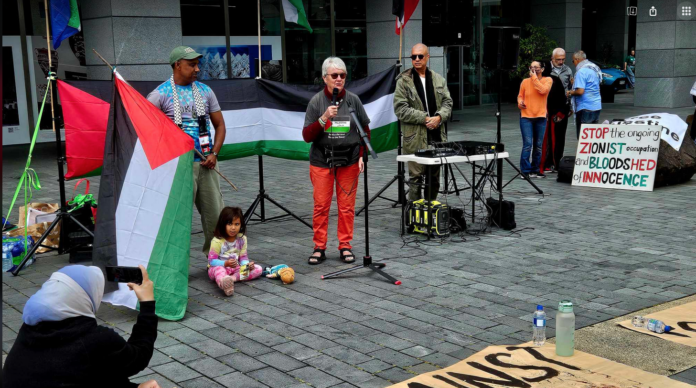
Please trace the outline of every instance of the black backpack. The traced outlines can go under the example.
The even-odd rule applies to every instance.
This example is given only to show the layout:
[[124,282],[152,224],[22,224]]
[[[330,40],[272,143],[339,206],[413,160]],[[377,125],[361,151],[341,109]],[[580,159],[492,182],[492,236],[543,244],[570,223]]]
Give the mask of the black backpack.
[[558,175],[557,178],[557,182],[567,183],[571,183],[572,181],[573,174],[576,157],[574,156],[565,156],[561,158],[561,159],[557,168]]
[[500,203],[497,199],[490,197],[486,201],[488,206],[492,224],[500,227],[505,230],[511,230],[516,228],[515,215],[515,207],[514,202],[502,200],[502,216],[501,225],[498,225],[500,208],[501,208]]

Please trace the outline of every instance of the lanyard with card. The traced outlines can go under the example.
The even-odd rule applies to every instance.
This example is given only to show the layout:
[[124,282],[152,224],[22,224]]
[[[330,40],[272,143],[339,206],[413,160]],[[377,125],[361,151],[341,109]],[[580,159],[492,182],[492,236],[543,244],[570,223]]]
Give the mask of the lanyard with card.
[[350,116],[336,116],[331,120],[331,125],[326,132],[327,132],[329,139],[334,139],[341,140],[345,138],[350,131]]

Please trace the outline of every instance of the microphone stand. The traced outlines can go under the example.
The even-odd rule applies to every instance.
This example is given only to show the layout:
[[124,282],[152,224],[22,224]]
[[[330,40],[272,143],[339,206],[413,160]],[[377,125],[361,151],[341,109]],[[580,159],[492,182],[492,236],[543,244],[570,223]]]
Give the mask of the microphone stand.
[[[322,280],[336,277],[342,274],[360,269],[365,268],[377,273],[396,285],[400,285],[402,283],[382,270],[386,265],[385,263],[373,262],[369,252],[369,208],[367,202],[369,197],[368,192],[368,161],[369,157],[368,153],[364,153],[364,200],[366,204],[364,208],[365,216],[365,254],[362,265],[358,265],[321,276]],[[352,119],[356,124],[362,142],[367,148],[372,157],[376,159],[377,155],[372,147],[368,137],[360,124],[353,106],[349,104],[349,111]]]

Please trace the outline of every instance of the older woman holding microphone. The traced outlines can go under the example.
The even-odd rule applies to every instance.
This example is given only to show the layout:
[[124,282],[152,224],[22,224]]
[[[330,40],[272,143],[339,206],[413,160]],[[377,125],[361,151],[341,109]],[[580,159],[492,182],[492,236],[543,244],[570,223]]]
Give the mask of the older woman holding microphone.
[[[357,125],[362,126],[369,137],[370,133],[368,125],[370,121],[358,96],[345,89],[347,72],[345,63],[338,57],[329,57],[322,64],[322,78],[326,86],[311,99],[307,107],[303,131],[303,138],[307,143],[311,143],[309,159],[310,163],[310,177],[313,187],[314,208],[313,212],[314,250],[308,261],[311,266],[323,262],[326,258],[328,219],[335,185],[338,209],[338,234],[340,258],[348,264],[356,261],[350,243],[353,237],[356,195],[359,175],[364,170],[363,156],[364,148],[361,144]],[[350,112],[351,108],[355,110],[357,118],[360,122],[356,123],[351,117]]]

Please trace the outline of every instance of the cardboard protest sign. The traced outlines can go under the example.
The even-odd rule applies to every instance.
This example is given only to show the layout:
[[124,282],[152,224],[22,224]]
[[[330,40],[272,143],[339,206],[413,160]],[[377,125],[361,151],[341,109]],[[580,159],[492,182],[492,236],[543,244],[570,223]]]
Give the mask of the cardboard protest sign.
[[526,344],[518,346],[491,346],[459,363],[444,369],[420,375],[412,379],[391,386],[391,388],[457,388],[468,387],[490,388],[509,387],[532,388],[540,387],[551,388],[647,388],[651,387],[670,388],[687,388],[691,385],[611,361],[576,350],[572,357],[560,357],[555,355],[555,345],[547,344],[542,347],[534,347]]
[[657,319],[664,322],[665,324],[673,327],[673,332],[660,334],[655,333],[650,331],[645,328],[638,328],[634,327],[631,320],[621,321],[619,325],[637,332],[650,335],[681,344],[696,347],[696,302],[692,302],[672,308],[646,315],[644,317],[650,319]]
[[595,124],[584,124],[581,129],[576,156],[572,185],[644,191],[653,191],[661,133],[661,126],[634,125]]
[[665,141],[673,148],[677,151],[679,151],[689,125],[677,115],[666,113],[652,113],[639,116],[629,117],[622,121],[612,123],[612,124],[627,125],[657,125],[662,127],[661,134],[661,139]]

